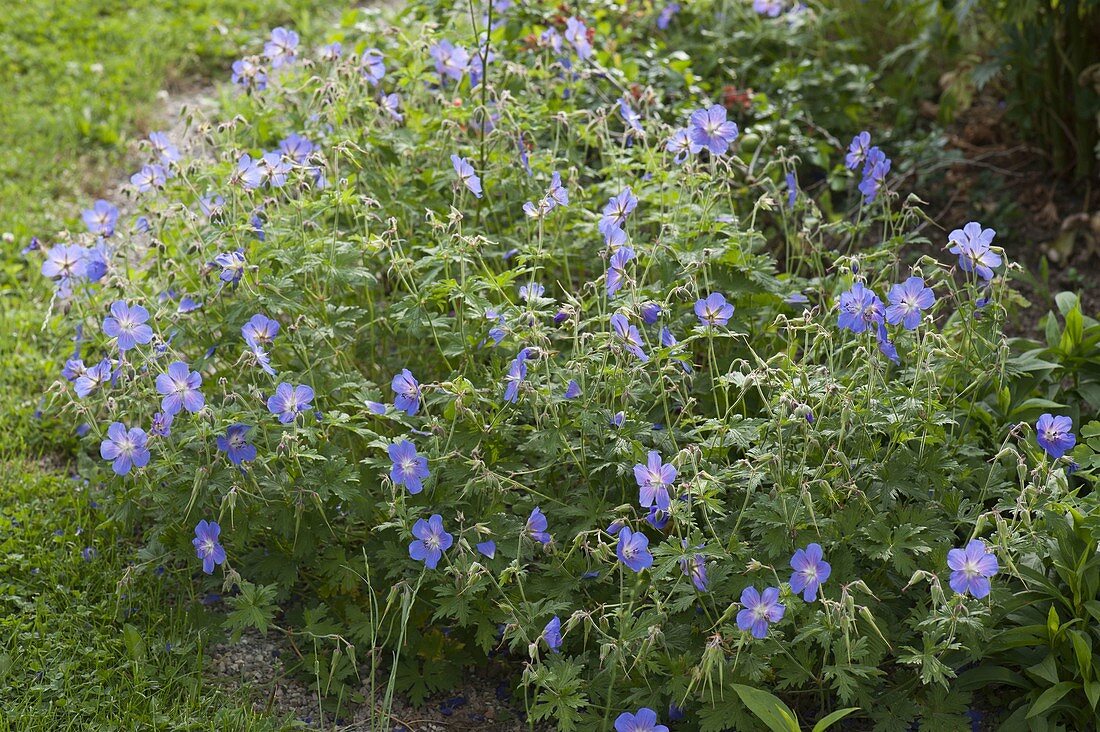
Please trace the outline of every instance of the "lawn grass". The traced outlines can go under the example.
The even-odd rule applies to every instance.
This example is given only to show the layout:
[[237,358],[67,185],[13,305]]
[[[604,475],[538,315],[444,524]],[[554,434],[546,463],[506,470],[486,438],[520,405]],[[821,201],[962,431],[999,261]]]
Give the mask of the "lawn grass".
[[47,389],[58,377],[58,346],[42,329],[51,290],[38,274],[39,259],[24,259],[19,252],[32,234],[51,242],[55,231],[78,226],[79,211],[128,173],[133,140],[161,126],[156,93],[225,78],[242,42],[256,51],[270,26],[291,24],[306,37],[328,11],[346,6],[333,0],[28,0],[6,6],[0,32],[0,128],[6,132],[6,154],[0,158],[0,232],[6,232],[0,280],[0,387],[5,397],[0,427],[0,732],[39,730],[190,729],[270,730],[286,726],[279,720],[254,714],[244,696],[220,691],[203,674],[204,651],[221,637],[216,620],[195,597],[188,570],[132,572],[132,565],[148,559],[138,555],[138,538],[121,534],[96,505],[97,489],[72,477],[73,425],[50,416]]

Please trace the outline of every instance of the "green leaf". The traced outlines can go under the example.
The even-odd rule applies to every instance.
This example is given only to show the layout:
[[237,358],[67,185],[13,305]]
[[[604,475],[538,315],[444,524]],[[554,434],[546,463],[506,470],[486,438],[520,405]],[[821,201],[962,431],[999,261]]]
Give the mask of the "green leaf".
[[739,684],[733,684],[732,687],[746,706],[773,732],[801,732],[795,714],[781,700],[768,692]]
[[1061,682],[1049,688],[1040,695],[1031,706],[1026,715],[1028,719],[1039,715],[1051,707],[1063,698],[1066,694],[1075,689],[1081,686],[1075,682],[1070,682]]
[[123,629],[123,641],[127,651],[128,656],[135,662],[139,662],[144,659],[146,647],[140,631],[134,625],[126,624]]
[[812,732],[823,732],[835,723],[845,717],[859,710],[859,707],[850,707],[834,711],[817,722],[812,729]]

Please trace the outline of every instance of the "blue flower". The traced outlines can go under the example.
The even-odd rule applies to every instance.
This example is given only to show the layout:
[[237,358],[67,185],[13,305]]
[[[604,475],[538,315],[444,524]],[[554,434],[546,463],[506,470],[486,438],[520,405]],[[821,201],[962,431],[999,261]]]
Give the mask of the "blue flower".
[[387,451],[392,463],[390,478],[394,484],[406,487],[410,494],[419,494],[423,489],[422,481],[430,475],[426,458],[418,455],[415,445],[411,442],[403,439],[399,442],[388,446]]
[[420,385],[409,369],[406,368],[392,378],[391,388],[395,395],[394,405],[397,409],[404,412],[409,416],[414,416],[418,412],[420,405]]
[[82,211],[82,218],[89,232],[107,237],[113,235],[119,212],[117,208],[106,200],[100,199],[94,202],[92,208]]
[[510,363],[508,372],[506,376],[506,387],[503,399],[507,402],[515,404],[518,400],[520,386],[527,375],[527,366],[526,362],[527,354],[527,349],[525,348],[520,350],[516,357]]
[[906,330],[915,330],[920,322],[922,313],[933,305],[935,301],[935,296],[933,290],[925,286],[925,282],[921,277],[911,276],[903,283],[893,285],[888,293],[888,299],[891,304],[885,308],[885,321],[893,325],[901,322]]
[[232,285],[238,284],[242,278],[246,266],[246,262],[243,249],[238,249],[233,251],[220,253],[214,258],[214,263],[223,269],[219,274],[219,279],[224,283]]
[[589,36],[589,31],[584,22],[574,16],[566,20],[566,30],[564,34],[565,39],[572,44],[579,58],[583,59],[587,59],[592,56],[593,50]]
[[449,41],[444,39],[433,45],[428,52],[435,62],[435,69],[442,79],[449,78],[459,82],[468,69],[470,57],[468,52],[462,46],[455,46]]
[[960,268],[965,272],[974,272],[987,282],[993,278],[993,269],[1002,263],[1002,258],[991,250],[991,245],[996,233],[992,228],[983,229],[979,222],[969,222],[961,229],[956,229],[950,233],[948,240],[953,246],[949,249],[950,253],[958,255]]
[[226,560],[226,553],[219,541],[220,527],[216,522],[208,522],[204,520],[200,520],[194,529],[195,537],[192,541],[197,557],[202,560],[203,572],[208,575],[213,573],[215,565],[222,565]]
[[720,105],[714,105],[708,108],[697,110],[691,114],[688,127],[689,149],[692,154],[697,154],[704,149],[709,150],[712,155],[721,155],[726,153],[731,143],[738,137],[739,131],[737,125],[733,122],[726,120],[727,113],[725,108]]
[[871,137],[868,131],[862,131],[852,138],[852,140],[845,158],[846,167],[851,170],[857,169],[866,159],[871,146]]
[[656,505],[650,507],[645,519],[652,527],[660,531],[666,527],[670,520],[671,516],[666,510],[659,509]]
[[412,534],[417,539],[409,544],[409,554],[412,559],[423,562],[428,569],[435,569],[444,552],[453,545],[453,536],[446,532],[443,526],[442,517],[438,514],[433,514],[428,521],[419,518],[412,528]]
[[[699,592],[707,592],[709,583],[706,568],[705,556],[701,554],[695,554],[693,557],[680,560],[680,567],[683,574],[691,579],[694,586]],[[687,544],[687,540],[682,540],[682,545],[686,548]]]
[[860,282],[855,282],[847,292],[841,294],[839,301],[838,327],[850,330],[854,333],[863,333],[868,327],[876,326],[882,322],[884,317],[884,310],[882,301],[873,291],[868,289]]
[[640,309],[641,315],[644,323],[651,325],[657,323],[662,311],[661,307],[655,303],[650,302],[642,305]]
[[777,17],[783,12],[784,0],[753,0],[753,10],[762,16],[773,18]]
[[311,402],[315,395],[311,387],[304,385],[293,386],[284,382],[277,385],[275,394],[268,399],[267,404],[269,411],[278,417],[281,423],[286,424],[293,422],[299,414],[309,411],[312,407]]
[[100,363],[85,369],[77,375],[74,384],[74,390],[79,397],[83,398],[97,390],[106,383],[112,380],[113,376],[110,359],[103,359]]
[[872,147],[868,153],[864,165],[863,176],[858,188],[863,195],[865,203],[872,203],[884,185],[892,164],[890,159],[877,147]]
[[658,15],[656,22],[658,29],[662,30],[666,30],[669,26],[673,17],[680,12],[681,8],[679,3],[674,2],[668,4],[662,9]]
[[148,139],[153,150],[159,157],[162,163],[166,165],[170,165],[180,160],[180,154],[178,149],[170,140],[167,134],[163,132],[151,132]]
[[561,621],[559,617],[555,615],[548,623],[545,627],[542,636],[548,647],[552,652],[557,653],[562,645],[561,625]]
[[269,60],[272,68],[278,68],[284,65],[294,62],[299,44],[299,37],[297,33],[282,27],[277,27],[271,31],[270,39],[265,43],[264,54]]
[[476,544],[477,551],[487,558],[491,559],[495,558],[496,547],[495,542],[491,540],[487,540],[487,541]]
[[528,535],[533,539],[543,544],[549,544],[553,538],[547,531],[548,524],[545,516],[539,507],[535,507],[532,511],[526,523],[525,530]]
[[643,707],[635,713],[624,712],[617,717],[614,724],[615,732],[668,732],[668,727],[657,723],[658,719],[655,710]]
[[41,266],[41,272],[46,278],[66,280],[84,276],[86,259],[89,251],[84,247],[77,245],[57,245],[49,249],[46,254],[46,259]]
[[130,180],[140,193],[155,189],[159,189],[165,185],[167,178],[167,172],[164,167],[158,164],[144,165],[138,172],[131,176]]
[[174,420],[174,414],[169,414],[161,412],[156,412],[153,416],[150,431],[151,434],[161,437],[166,437],[170,436],[172,424]]
[[564,395],[566,399],[573,399],[581,395],[581,386],[574,380],[570,380],[568,383],[567,388]]
[[625,280],[627,279],[626,266],[635,256],[635,252],[631,247],[623,246],[615,251],[611,256],[609,266],[606,275],[606,288],[608,297],[613,297],[623,285]]
[[239,466],[243,463],[255,460],[257,456],[257,450],[255,446],[248,442],[247,434],[252,428],[247,425],[238,423],[229,426],[225,435],[216,437],[216,445],[219,450],[227,453],[228,458],[232,464]]
[[293,163],[283,157],[282,153],[277,150],[264,153],[258,164],[262,176],[267,182],[269,186],[277,188],[284,186],[293,167]]
[[677,477],[677,469],[671,464],[663,464],[659,451],[649,451],[646,464],[636,464],[633,470],[639,489],[639,502],[642,507],[649,507],[654,505],[658,508],[667,511],[671,504],[669,489]]
[[478,198],[482,198],[482,185],[480,179],[467,159],[460,157],[456,154],[452,154],[451,159],[454,169],[461,183],[468,189]]
[[801,549],[796,550],[790,561],[790,565],[793,571],[790,581],[791,590],[796,594],[802,593],[805,602],[815,602],[819,587],[829,578],[831,571],[831,565],[823,560],[823,549],[818,543],[810,543],[805,550]]
[[161,407],[166,414],[174,415],[184,408],[191,413],[199,412],[205,404],[204,396],[199,389],[202,382],[202,376],[196,371],[190,371],[186,363],[177,361],[169,365],[167,372],[157,376],[155,382],[157,392],[163,396]]
[[252,346],[259,345],[267,345],[272,343],[280,330],[280,323],[261,314],[255,314],[250,319],[241,329],[242,336],[247,343]]
[[691,144],[689,133],[687,128],[680,128],[675,131],[666,143],[666,150],[674,155],[674,162],[681,165],[687,158],[690,152]]
[[343,50],[341,42],[335,42],[322,46],[318,50],[318,56],[322,61],[335,62],[341,58]]
[[145,323],[149,318],[149,313],[144,307],[137,305],[131,307],[122,301],[117,301],[112,304],[110,309],[111,315],[105,318],[102,326],[104,334],[115,340],[119,351],[124,352],[133,348],[140,344],[147,344],[152,340],[153,334],[152,328]]
[[621,411],[616,413],[610,418],[609,423],[611,427],[617,428],[621,428],[625,422],[625,412]]
[[950,570],[949,585],[957,593],[962,595],[969,594],[978,599],[988,596],[991,590],[990,578],[999,572],[999,564],[995,555],[989,552],[984,541],[974,538],[963,548],[954,548],[948,552],[947,563]]
[[242,154],[238,160],[236,168],[230,180],[231,184],[236,183],[242,185],[248,189],[253,189],[258,188],[263,185],[266,175],[261,159],[254,159],[248,154]]
[[361,57],[361,67],[363,75],[372,86],[377,86],[385,75],[385,70],[384,58],[382,54],[378,49],[371,48],[364,51]]
[[1076,438],[1073,429],[1072,419],[1067,416],[1056,416],[1046,413],[1040,416],[1036,424],[1036,438],[1039,445],[1054,459],[1059,459],[1074,447],[1076,443]]
[[381,97],[380,103],[384,110],[397,122],[402,122],[404,117],[400,110],[401,101],[400,96],[396,93],[391,93]]
[[263,91],[267,85],[267,75],[262,68],[250,58],[246,58],[235,61],[232,65],[232,70],[231,81],[235,84],[246,87],[255,87],[256,90]]
[[737,613],[736,622],[739,628],[744,631],[750,631],[753,637],[759,639],[766,637],[769,625],[780,621],[785,613],[785,606],[778,602],[780,589],[773,587],[766,588],[762,594],[752,586],[744,588],[740,598],[743,609]]
[[643,362],[647,362],[649,358],[643,349],[643,342],[638,328],[630,324],[626,317],[621,314],[613,314],[610,321],[614,334],[623,344],[627,351]]
[[640,123],[641,115],[632,109],[625,98],[620,97],[618,104],[619,113],[628,128],[639,133],[645,133]]
[[520,286],[518,292],[520,299],[527,303],[531,303],[532,300],[537,300],[543,297],[545,290],[545,286],[540,283],[534,282]]
[[728,304],[722,293],[712,293],[704,299],[697,300],[694,306],[694,312],[703,326],[725,326],[733,315],[735,306]]
[[304,165],[308,162],[309,158],[318,148],[307,138],[296,133],[291,134],[279,142],[279,151],[285,156],[299,165]]
[[147,447],[147,436],[144,430],[136,427],[128,430],[122,422],[113,422],[107,430],[107,439],[103,440],[100,447],[101,457],[112,462],[112,469],[118,475],[127,475],[133,467],[143,468],[149,462],[150,453]]
[[788,199],[787,204],[788,208],[793,209],[797,200],[798,194],[798,186],[796,176],[794,172],[788,172],[785,177],[788,193]]
[[638,199],[633,193],[630,187],[626,187],[616,196],[611,197],[603,209],[598,228],[606,237],[609,230],[621,229],[628,215],[635,210],[638,204]]
[[616,553],[620,561],[636,573],[652,566],[653,558],[648,549],[648,539],[642,532],[633,532],[629,527],[623,527],[619,532]]

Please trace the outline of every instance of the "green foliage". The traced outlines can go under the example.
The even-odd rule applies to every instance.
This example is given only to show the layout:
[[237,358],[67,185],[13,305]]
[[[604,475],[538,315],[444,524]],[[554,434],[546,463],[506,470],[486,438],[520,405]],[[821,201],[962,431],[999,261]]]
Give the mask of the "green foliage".
[[[549,4],[519,5],[490,32],[487,83],[439,79],[427,49],[444,39],[475,49],[483,19],[449,3],[415,2],[388,27],[366,27],[353,12],[329,38],[344,43],[344,58],[272,69],[267,89],[225,95],[224,125],[213,125],[164,190],[137,198],[151,229],[120,224],[104,279],[58,299],[49,324],[64,340],[80,330],[85,362],[114,357],[119,379],[82,399],[62,380],[49,390],[47,410],[90,428],[80,444],[80,474],[112,481],[111,527],[139,526],[154,562],[198,568],[190,540],[197,520],[218,520],[229,558],[219,578],[197,578],[194,585],[231,593],[230,629],[278,627],[305,646],[302,666],[322,694],[344,699],[369,649],[369,683],[422,701],[498,651],[526,664],[521,681],[530,716],[569,729],[604,729],[623,710],[684,708],[689,729],[796,729],[800,717],[828,727],[852,709],[880,729],[958,728],[973,705],[1003,706],[1005,678],[1028,678],[1028,714],[1046,724],[1092,688],[1095,644],[1081,623],[1092,570],[1083,537],[1064,538],[1054,517],[1087,507],[1092,475],[1043,454],[1027,425],[1047,410],[1087,419],[1090,374],[1096,325],[1064,296],[1047,346],[1008,342],[1003,326],[1018,301],[1003,270],[989,283],[958,268],[944,236],[927,234],[919,199],[888,186],[866,202],[843,164],[844,143],[874,111],[868,72],[832,43],[833,15],[811,12],[765,21],[743,3],[692,2],[663,34],[653,30],[657,8],[599,1],[585,11],[598,42],[590,61],[534,40],[563,21]],[[154,437],[149,466],[115,478],[98,452],[109,423],[148,426],[161,401],[153,380],[177,359],[202,374],[205,409],[177,415],[169,435]],[[880,293],[911,275],[922,276],[938,298],[917,327],[850,332],[837,326],[837,299],[858,282]],[[693,110],[722,102],[743,133],[729,153],[674,161],[665,144]],[[624,225],[637,257],[625,266],[623,291],[610,294],[596,211],[629,184],[641,201]],[[988,599],[959,595],[948,587],[947,551],[981,536],[1001,562]],[[293,133],[319,145],[276,186],[245,185],[238,173],[242,154],[257,158]],[[679,471],[666,525],[648,518],[632,471],[653,450]],[[147,306],[157,338],[121,356],[102,322],[116,299]],[[821,544],[833,574],[812,603],[795,594],[788,581],[793,551]],[[738,619],[746,588],[775,587],[785,614],[757,638]],[[431,570],[409,556],[413,527],[438,513],[454,540]],[[431,466],[422,492],[395,485],[386,448],[407,438]],[[284,424],[266,406],[278,383],[310,385],[313,407]],[[648,537],[653,566],[635,573],[616,558],[615,523]],[[235,423],[248,424],[257,459],[235,466],[215,442]],[[392,408],[391,378],[407,367],[420,380],[420,409],[413,415]],[[280,321],[280,335],[261,353],[243,342],[240,329],[257,312]],[[695,301],[718,291],[737,307],[728,324],[708,326],[693,315]],[[527,216],[522,204],[542,198],[553,172],[560,172],[571,201],[543,216]],[[1059,609],[1045,639],[1034,634],[1028,592]],[[477,199],[454,177],[452,154],[468,157],[485,187]],[[364,77],[359,52],[379,48],[388,69],[379,89]],[[1015,631],[1052,658],[1036,683],[1033,658],[1004,642]],[[639,327],[640,360],[610,326],[613,314]],[[525,525],[535,507],[546,513],[553,541],[539,542]],[[543,630],[554,615],[562,619],[562,649],[548,650]],[[641,113],[643,132],[624,130],[619,98]],[[237,283],[217,257],[239,251],[245,262]],[[962,675],[996,665],[1006,670],[965,686]],[[505,397],[509,371],[526,368],[514,400]],[[400,93],[400,121],[379,100],[390,91]],[[200,311],[180,311],[183,293],[202,301]],[[657,323],[641,319],[647,304],[660,305]],[[786,174],[802,182],[792,204]],[[706,586],[693,582],[694,566],[706,568]]]

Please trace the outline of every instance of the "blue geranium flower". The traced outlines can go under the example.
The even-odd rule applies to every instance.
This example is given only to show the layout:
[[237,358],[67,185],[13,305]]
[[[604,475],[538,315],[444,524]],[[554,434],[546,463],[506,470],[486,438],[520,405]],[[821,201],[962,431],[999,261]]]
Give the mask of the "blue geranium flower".
[[1002,258],[990,249],[996,233],[992,228],[983,228],[979,222],[969,222],[961,229],[956,229],[949,234],[948,240],[951,245],[950,253],[958,255],[960,268],[965,272],[973,272],[987,282],[993,278],[993,269],[1002,264]]
[[137,428],[128,429],[122,422],[114,422],[108,427],[106,439],[102,441],[100,448],[101,457],[112,462],[112,469],[118,475],[127,475],[133,467],[141,468],[148,464],[150,457],[150,452],[147,447],[147,436],[144,430]]
[[271,31],[271,35],[264,47],[264,54],[268,59],[272,68],[277,68],[295,61],[300,38],[297,33],[282,27],[277,27]]
[[104,334],[115,340],[119,351],[124,352],[133,348],[140,344],[147,344],[152,340],[153,334],[152,328],[145,323],[149,318],[149,313],[144,307],[137,305],[128,307],[124,301],[116,301],[111,306],[110,311],[111,315],[105,318],[102,326]]
[[555,615],[548,623],[545,627],[542,636],[548,647],[552,652],[557,653],[562,645],[561,625],[561,621],[559,617]]
[[625,712],[619,715],[616,719],[614,725],[615,732],[668,732],[668,726],[659,724],[656,712],[649,708],[643,707],[635,713]]
[[418,455],[415,445],[411,442],[403,439],[399,442],[388,446],[387,451],[392,463],[390,477],[394,484],[406,487],[410,494],[419,494],[423,489],[422,481],[430,475],[426,458]]
[[454,169],[461,183],[468,189],[478,198],[482,198],[482,186],[480,178],[476,173],[473,167],[466,158],[462,158],[456,154],[452,154],[451,159]]
[[225,436],[218,436],[216,440],[217,448],[225,453],[232,464],[239,466],[243,463],[255,460],[257,456],[257,450],[255,446],[248,442],[247,434],[252,428],[247,425],[238,423],[228,426]]
[[697,110],[691,114],[688,127],[689,149],[692,154],[697,154],[706,148],[712,155],[721,155],[726,153],[734,140],[738,137],[739,131],[736,124],[726,119],[727,113],[725,108],[720,105],[714,105],[708,108]]
[[634,532],[628,527],[623,527],[619,532],[616,553],[621,562],[636,573],[652,566],[654,558],[648,549],[648,539],[642,532]]
[[796,594],[802,594],[805,602],[815,602],[819,587],[829,578],[831,571],[831,565],[823,560],[823,549],[818,543],[810,543],[805,550],[801,549],[796,550],[790,561],[790,565],[793,571],[790,581],[791,590]]
[[420,385],[409,369],[406,368],[392,378],[391,388],[395,395],[394,405],[397,409],[403,411],[409,416],[414,416],[418,412],[420,405]]
[[445,531],[441,515],[433,514],[428,520],[418,519],[413,527],[412,532],[415,539],[409,546],[409,553],[411,558],[417,561],[422,561],[428,569],[435,569],[444,552],[453,545],[453,536]]
[[1048,455],[1055,459],[1062,457],[1076,445],[1076,437],[1073,431],[1072,419],[1067,416],[1056,416],[1046,413],[1040,416],[1036,424],[1036,437],[1038,443]]
[[766,588],[761,594],[752,586],[744,588],[740,600],[743,607],[737,614],[736,621],[739,628],[744,631],[750,631],[753,637],[759,639],[766,637],[769,626],[781,620],[785,613],[785,606],[778,602],[779,596],[779,589],[775,587]]
[[212,574],[215,566],[223,564],[226,560],[226,553],[219,540],[220,532],[220,526],[215,522],[208,522],[204,520],[200,520],[194,529],[195,537],[192,541],[197,557],[202,560],[204,574]]
[[94,202],[92,208],[82,211],[82,219],[89,232],[109,238],[114,232],[119,213],[117,208],[106,200],[100,199]]
[[893,285],[888,293],[888,299],[891,304],[885,308],[885,321],[893,325],[901,323],[906,330],[913,330],[919,325],[923,311],[931,307],[935,302],[935,296],[933,290],[925,286],[925,282],[922,277],[911,276],[903,283]]
[[552,541],[552,537],[547,531],[548,524],[545,516],[539,507],[535,507],[532,511],[526,523],[525,530],[528,535],[533,539],[543,544],[548,544]]
[[694,306],[694,312],[703,326],[725,326],[733,315],[735,306],[728,304],[722,293],[712,293],[705,298],[697,300]]
[[269,411],[278,417],[281,423],[286,424],[293,422],[297,416],[312,409],[312,400],[315,395],[313,389],[306,385],[293,386],[284,382],[276,386],[276,392],[268,399],[267,404]]
[[169,365],[167,372],[157,376],[155,383],[157,392],[163,395],[161,407],[165,414],[174,415],[184,408],[191,413],[199,412],[205,404],[204,396],[199,389],[202,382],[202,376],[196,371],[191,371],[186,363],[178,361]]
[[948,551],[947,563],[950,570],[949,585],[957,593],[963,595],[969,594],[978,600],[988,596],[991,590],[990,578],[999,572],[999,564],[995,555],[989,552],[984,541],[974,538],[963,548],[955,548]]
[[643,342],[638,328],[630,324],[625,315],[616,313],[612,315],[610,321],[613,331],[618,340],[623,344],[627,351],[644,363],[650,359],[643,349]]
[[663,463],[660,453],[654,449],[648,452],[647,463],[635,465],[633,470],[639,489],[639,502],[643,508],[653,506],[667,511],[671,504],[669,490],[677,476],[677,470],[673,465]]
[[608,297],[613,297],[622,287],[628,276],[626,272],[626,266],[635,256],[634,250],[628,246],[624,246],[617,249],[611,256],[606,276],[606,289]]

